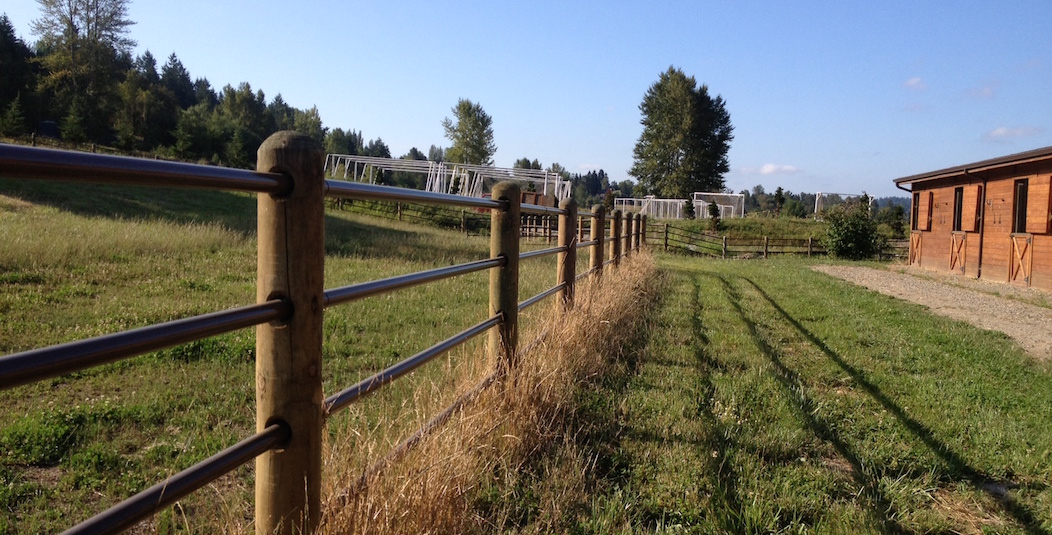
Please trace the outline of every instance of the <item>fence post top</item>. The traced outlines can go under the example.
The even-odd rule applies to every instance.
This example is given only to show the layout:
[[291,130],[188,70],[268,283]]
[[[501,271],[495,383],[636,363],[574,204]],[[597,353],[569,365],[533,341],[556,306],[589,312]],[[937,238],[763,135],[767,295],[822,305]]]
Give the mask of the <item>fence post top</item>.
[[619,218],[621,215],[621,210],[617,209],[615,209],[610,213],[612,217],[617,218]]
[[321,145],[311,137],[292,131],[278,131],[268,137],[257,149],[257,171],[262,172],[283,174],[292,178],[291,190],[273,196],[280,197],[293,194],[297,189],[303,192],[303,188],[296,188],[295,182],[302,180],[316,180],[324,184],[324,165],[325,153]]
[[517,203],[520,201],[521,189],[518,184],[510,181],[505,181],[495,184],[491,191],[491,198],[495,200],[504,200],[509,201],[513,200]]
[[604,214],[605,214],[605,208],[606,207],[601,204],[596,204],[592,206],[591,211],[593,213],[600,216]]
[[563,210],[572,210],[576,211],[577,207],[576,201],[572,198],[568,197],[559,202],[559,208]]

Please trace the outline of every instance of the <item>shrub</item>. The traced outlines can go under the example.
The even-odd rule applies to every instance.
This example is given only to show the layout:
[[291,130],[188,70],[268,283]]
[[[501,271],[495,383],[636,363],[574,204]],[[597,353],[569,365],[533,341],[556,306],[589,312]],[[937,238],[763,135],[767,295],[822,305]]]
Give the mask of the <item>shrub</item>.
[[878,225],[870,216],[868,198],[864,196],[858,203],[846,203],[842,205],[835,206],[827,211],[825,218],[828,224],[825,245],[830,254],[836,257],[854,260],[870,258],[875,255],[881,250],[882,240],[878,232]]

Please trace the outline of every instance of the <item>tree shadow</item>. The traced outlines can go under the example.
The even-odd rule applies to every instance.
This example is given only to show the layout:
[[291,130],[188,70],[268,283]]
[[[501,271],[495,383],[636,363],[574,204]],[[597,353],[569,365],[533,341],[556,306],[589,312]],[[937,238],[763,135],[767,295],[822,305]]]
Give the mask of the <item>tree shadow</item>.
[[[897,419],[955,472],[977,489],[991,497],[1005,512],[1024,525],[1029,534],[1044,534],[1048,532],[1040,527],[1040,522],[1031,510],[1011,497],[1004,489],[1012,485],[994,479],[971,466],[945,443],[938,439],[932,430],[906,413],[902,408],[887,396],[858,369],[848,363],[821,339],[811,332],[787,312],[752,280],[742,277],[746,282],[773,308],[802,335],[844,371],[872,397]],[[775,362],[776,366],[782,367],[781,362]],[[854,466],[857,461],[849,459]]]
[[782,387],[797,413],[801,417],[816,436],[832,445],[839,455],[848,461],[853,468],[850,473],[855,482],[861,486],[871,501],[870,514],[878,522],[885,533],[909,533],[906,529],[896,521],[893,504],[883,492],[877,482],[864,468],[862,461],[853,449],[840,435],[835,428],[817,416],[819,408],[818,404],[804,393],[803,383],[799,375],[782,361],[781,352],[766,341],[759,331],[757,323],[749,318],[742,304],[742,295],[725,277],[717,276],[731,304],[740,318],[745,324],[753,341],[761,352],[775,367],[774,377]]

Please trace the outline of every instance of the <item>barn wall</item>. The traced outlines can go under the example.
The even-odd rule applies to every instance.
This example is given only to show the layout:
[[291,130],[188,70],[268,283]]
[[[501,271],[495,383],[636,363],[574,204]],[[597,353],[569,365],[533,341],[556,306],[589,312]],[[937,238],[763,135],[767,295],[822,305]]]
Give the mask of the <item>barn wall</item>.
[[[1052,161],[1009,167],[981,174],[987,179],[983,193],[983,180],[975,174],[965,175],[913,184],[913,191],[921,193],[919,197],[921,242],[920,267],[941,272],[949,272],[954,211],[954,189],[963,186],[962,221],[961,229],[966,233],[964,276],[979,277],[980,232],[982,234],[982,279],[1007,283],[1013,254],[1011,236],[1013,222],[1014,184],[1017,179],[1026,178],[1028,183],[1026,230],[1033,235],[1033,242],[1030,246],[1032,257],[1031,286],[1052,291]],[[930,226],[925,221],[930,199],[931,212]]]

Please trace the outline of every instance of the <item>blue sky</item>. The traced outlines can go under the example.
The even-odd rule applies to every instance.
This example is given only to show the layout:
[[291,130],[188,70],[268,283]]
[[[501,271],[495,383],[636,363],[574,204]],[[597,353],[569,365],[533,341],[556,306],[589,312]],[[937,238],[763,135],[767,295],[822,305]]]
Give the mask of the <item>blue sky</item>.
[[[906,195],[892,185],[893,178],[1052,145],[1052,2],[1043,1],[708,2],[436,1],[304,2],[187,0],[177,2],[131,1],[132,37],[139,53],[149,48],[161,64],[174,51],[194,77],[207,77],[215,88],[246,81],[271,99],[279,93],[294,107],[318,106],[326,126],[360,130],[367,139],[381,137],[397,157],[414,147],[447,146],[440,123],[460,97],[480,103],[493,118],[497,166],[509,166],[520,157],[560,163],[573,173],[602,168],[616,180],[625,180],[641,129],[638,106],[646,90],[671,64],[724,98],[735,129],[726,184],[737,192],[761,183],[769,192],[779,185],[791,191]],[[22,38],[34,42],[29,23],[40,14],[34,0],[8,0],[0,10],[6,12]]]

